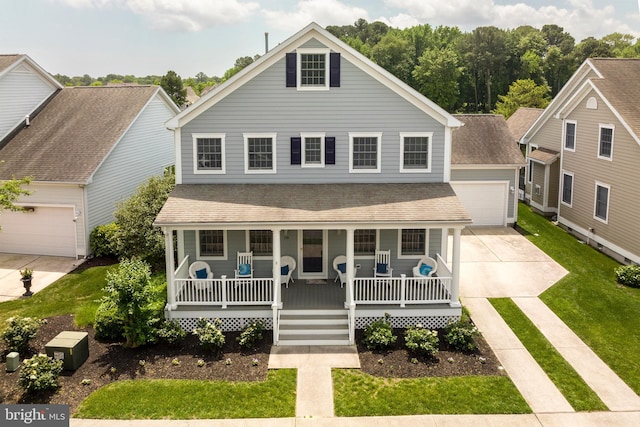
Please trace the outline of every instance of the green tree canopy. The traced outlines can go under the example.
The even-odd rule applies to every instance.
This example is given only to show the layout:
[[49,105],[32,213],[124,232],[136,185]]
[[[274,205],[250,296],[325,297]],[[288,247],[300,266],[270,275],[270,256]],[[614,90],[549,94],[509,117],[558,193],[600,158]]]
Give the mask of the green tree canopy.
[[175,71],[169,70],[167,74],[162,77],[160,81],[160,85],[171,98],[174,102],[174,103],[180,107],[184,105],[186,100],[186,90],[183,86],[183,82],[180,76],[175,73]]
[[[2,181],[0,184],[0,212],[4,210],[17,211],[23,210],[22,208],[13,204],[23,195],[29,195],[31,192],[23,188],[23,185],[27,185],[32,181],[31,177],[26,177],[19,179],[14,179]],[[0,168],[3,162],[4,161],[0,161]],[[1,224],[0,229],[1,231]]]
[[547,85],[537,85],[532,79],[525,79],[523,80],[518,80],[511,84],[509,88],[509,92],[505,95],[498,95],[499,100],[493,113],[502,114],[505,118],[509,118],[519,107],[544,108],[551,102],[549,96],[550,90]]
[[448,111],[452,111],[458,100],[459,94],[459,87],[458,80],[463,71],[459,66],[459,59],[457,53],[450,47],[426,49],[418,60],[418,64],[413,71],[413,77],[418,90],[424,95]]

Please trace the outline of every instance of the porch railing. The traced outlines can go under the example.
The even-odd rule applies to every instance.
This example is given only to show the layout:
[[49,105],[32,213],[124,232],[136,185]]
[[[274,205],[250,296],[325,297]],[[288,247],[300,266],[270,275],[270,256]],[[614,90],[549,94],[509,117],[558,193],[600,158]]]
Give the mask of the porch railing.
[[224,309],[231,305],[266,305],[271,306],[274,302],[274,294],[275,282],[273,278],[257,278],[239,279],[223,277],[216,279],[201,279],[179,278],[174,279],[175,293],[175,302],[179,305],[204,305],[219,306]]
[[356,305],[361,304],[397,304],[404,308],[407,304],[427,304],[450,303],[451,277],[428,277],[424,278],[408,277],[401,275],[401,277],[383,278],[353,278],[353,301]]

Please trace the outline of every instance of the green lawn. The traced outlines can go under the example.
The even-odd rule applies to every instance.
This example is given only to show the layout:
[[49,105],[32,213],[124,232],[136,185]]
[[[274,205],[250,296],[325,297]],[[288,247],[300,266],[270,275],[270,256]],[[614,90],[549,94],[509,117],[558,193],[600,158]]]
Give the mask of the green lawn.
[[531,321],[510,298],[489,299],[491,303],[501,316],[507,323],[532,356],[576,411],[598,411],[609,410],[597,395],[584,381],[573,368],[550,343]]
[[112,383],[92,393],[80,406],[73,416],[81,418],[120,419],[217,419],[240,418],[275,418],[295,416],[297,378],[295,369],[269,370],[267,381],[261,382],[236,383],[215,381],[173,380],[129,380]]
[[606,363],[637,393],[640,394],[640,369],[638,369],[638,356],[640,352],[640,289],[629,288],[618,285],[615,280],[614,269],[620,264],[594,249],[582,243],[546,219],[532,212],[529,206],[520,203],[519,210],[518,224],[527,234],[527,238],[544,251],[571,273],[541,295],[541,299]]
[[371,376],[358,370],[333,369],[335,412],[337,416],[351,417],[360,416],[379,416],[437,414],[512,414],[531,413],[531,410],[509,378],[505,376],[439,377],[412,379],[388,379]]

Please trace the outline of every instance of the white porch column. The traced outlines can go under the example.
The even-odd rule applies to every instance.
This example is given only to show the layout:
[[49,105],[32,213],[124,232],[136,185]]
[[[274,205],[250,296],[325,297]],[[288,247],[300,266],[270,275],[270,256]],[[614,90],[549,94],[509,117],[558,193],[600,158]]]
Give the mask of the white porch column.
[[445,262],[449,263],[448,247],[449,243],[448,242],[449,228],[443,228],[441,231],[441,250],[440,255]]
[[173,230],[165,228],[162,229],[165,237],[165,255],[166,265],[167,289],[168,308],[169,312],[177,307],[175,300],[175,264],[173,246]]
[[459,290],[460,268],[460,252],[461,228],[454,228],[453,238],[452,259],[452,269],[451,298],[450,307],[460,307],[461,305],[459,301]]
[[[354,276],[355,261],[354,252],[354,239],[355,229],[347,229],[346,232],[346,267],[346,271],[347,283],[349,283],[353,280]],[[348,293],[347,297],[347,301],[350,302],[352,298]]]
[[273,283],[274,281],[273,296],[274,300],[272,304],[273,321],[273,344],[278,346],[279,340],[279,335],[278,312],[282,307],[281,289],[282,289],[280,282],[281,274],[280,257],[281,259],[281,235],[280,237],[281,230],[278,228],[272,228],[272,252],[273,260],[272,271]]
[[273,262],[273,266],[272,275],[275,280],[279,280],[281,273],[280,265],[281,251],[281,235],[280,237],[281,230],[275,228],[271,230],[272,232],[272,242]]

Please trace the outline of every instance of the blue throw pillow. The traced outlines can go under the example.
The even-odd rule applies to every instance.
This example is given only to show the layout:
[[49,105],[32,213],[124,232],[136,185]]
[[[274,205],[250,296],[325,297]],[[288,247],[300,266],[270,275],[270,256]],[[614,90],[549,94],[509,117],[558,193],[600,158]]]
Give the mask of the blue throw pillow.
[[338,270],[342,273],[346,273],[346,263],[341,263],[337,265]]
[[196,270],[196,278],[199,279],[206,279],[208,278],[208,274],[206,268],[202,268],[204,269]]
[[289,266],[287,265],[281,267],[281,275],[285,276],[288,275],[289,271]]
[[426,264],[421,264],[420,269],[420,273],[421,275],[428,276],[432,269],[432,267]]
[[239,274],[244,276],[245,275],[249,275],[251,272],[251,266],[248,264],[240,264],[239,269]]
[[376,270],[377,273],[380,274],[387,274],[388,272],[388,265],[385,263],[377,263]]

